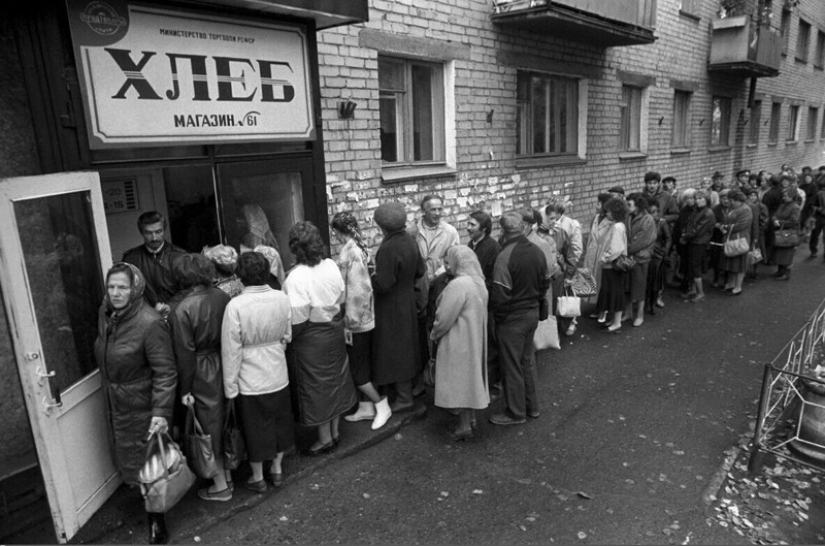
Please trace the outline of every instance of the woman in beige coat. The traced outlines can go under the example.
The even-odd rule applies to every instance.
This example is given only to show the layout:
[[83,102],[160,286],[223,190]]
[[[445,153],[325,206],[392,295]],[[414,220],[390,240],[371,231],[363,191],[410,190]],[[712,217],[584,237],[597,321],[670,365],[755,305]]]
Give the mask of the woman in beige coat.
[[450,437],[455,440],[463,440],[472,436],[476,410],[486,408],[489,404],[489,395],[486,365],[487,337],[487,310],[488,294],[480,265],[474,252],[467,246],[453,246],[448,250],[445,260],[446,269],[454,276],[438,299],[435,319],[430,338],[438,344],[436,362],[435,385],[435,406],[459,411],[460,423]]

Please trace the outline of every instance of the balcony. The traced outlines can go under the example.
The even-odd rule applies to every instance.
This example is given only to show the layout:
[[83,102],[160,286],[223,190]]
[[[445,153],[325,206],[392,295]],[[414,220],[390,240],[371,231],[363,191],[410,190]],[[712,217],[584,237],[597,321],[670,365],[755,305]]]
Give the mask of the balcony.
[[654,35],[656,20],[656,0],[494,0],[493,22],[504,27],[526,30],[603,47],[641,45],[654,43],[656,39]]
[[714,72],[723,72],[744,77],[774,77],[780,74],[782,42],[781,34],[777,30],[767,27],[757,27],[748,16],[738,16],[713,21],[712,28],[711,54],[708,70]]
[[367,0],[348,0],[344,1],[334,0],[197,0],[202,3],[234,8],[243,8],[267,13],[313,20],[318,30],[368,21],[369,8]]

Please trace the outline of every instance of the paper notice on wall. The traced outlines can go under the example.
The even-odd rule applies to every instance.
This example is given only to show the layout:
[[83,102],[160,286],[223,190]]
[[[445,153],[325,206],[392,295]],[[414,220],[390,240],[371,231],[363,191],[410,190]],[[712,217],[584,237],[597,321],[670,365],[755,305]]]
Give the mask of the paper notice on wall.
[[491,204],[491,215],[494,217],[499,217],[502,213],[501,203],[498,201],[493,201]]

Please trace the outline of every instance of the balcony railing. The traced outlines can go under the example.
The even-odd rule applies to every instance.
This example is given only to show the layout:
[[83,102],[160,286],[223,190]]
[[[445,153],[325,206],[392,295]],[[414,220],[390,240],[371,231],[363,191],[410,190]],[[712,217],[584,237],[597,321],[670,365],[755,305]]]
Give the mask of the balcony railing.
[[767,27],[757,27],[748,16],[738,16],[713,21],[713,25],[710,60],[708,69],[711,71],[726,72],[744,77],[773,77],[779,75],[782,57],[781,58],[782,40],[781,35],[777,30]]
[[655,42],[656,6],[657,0],[494,0],[492,20],[499,25],[521,28],[603,47],[649,44]]

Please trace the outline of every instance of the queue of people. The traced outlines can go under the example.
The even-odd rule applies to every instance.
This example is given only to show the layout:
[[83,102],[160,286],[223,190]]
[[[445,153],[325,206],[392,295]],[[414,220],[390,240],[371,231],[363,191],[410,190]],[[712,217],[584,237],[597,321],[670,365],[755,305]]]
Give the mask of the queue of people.
[[[477,427],[476,412],[502,397],[504,407],[488,419],[496,426],[512,426],[540,416],[541,403],[536,388],[534,336],[539,323],[559,313],[558,296],[571,293],[582,275],[594,285],[595,318],[611,333],[620,333],[625,320],[637,327],[664,305],[663,292],[668,284],[678,286],[687,300],[697,304],[705,299],[705,273],[713,270],[712,284],[735,296],[743,293],[743,281],[760,261],[778,266],[774,278],[788,281],[798,239],[805,236],[814,257],[825,220],[825,168],[815,177],[803,171],[803,185],[790,167],[778,175],[741,173],[727,188],[717,177],[678,191],[675,178],[648,172],[642,190],[626,196],[618,186],[600,195],[585,249],[580,224],[567,215],[570,203],[553,196],[540,211],[527,206],[499,217],[500,239],[492,238],[493,219],[484,211],[473,211],[467,222],[468,245],[461,245],[457,230],[442,219],[443,200],[433,194],[422,199],[420,222],[408,227],[407,211],[401,202],[381,203],[372,216],[383,237],[374,255],[363,241],[359,224],[352,212],[339,212],[331,220],[333,239],[341,246],[336,260],[330,258],[321,234],[312,222],[297,222],[288,233],[294,266],[286,272],[274,237],[247,242],[241,254],[226,245],[205,248],[202,254],[189,254],[165,241],[166,220],[157,212],[144,213],[137,222],[145,244],[127,252],[107,273],[96,351],[108,401],[118,467],[125,481],[135,484],[149,435],[180,428],[180,408],[190,407],[210,437],[218,470],[197,494],[204,501],[229,501],[235,488],[230,465],[223,458],[223,437],[227,413],[237,416],[252,473],[243,486],[258,494],[283,483],[283,456],[294,450],[296,424],[314,429],[315,439],[305,452],[310,457],[333,451],[341,441],[340,421],[369,421],[372,431],[384,427],[393,414],[412,410],[423,389],[424,370],[434,368],[434,403],[458,417],[448,436],[459,442],[474,437]],[[164,514],[149,513],[150,543],[167,541]],[[578,324],[575,316],[558,316],[558,334],[574,336]]]

